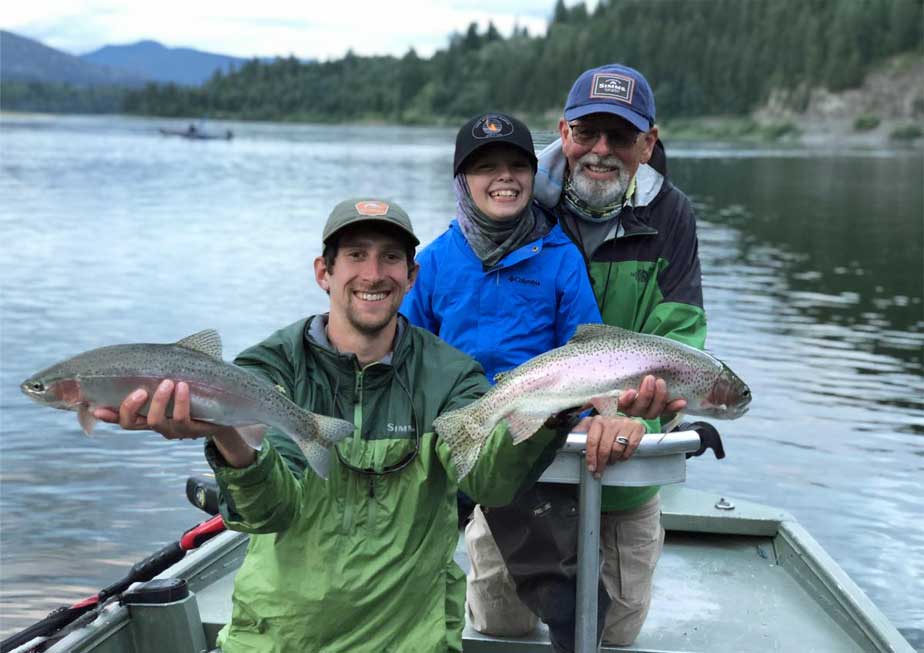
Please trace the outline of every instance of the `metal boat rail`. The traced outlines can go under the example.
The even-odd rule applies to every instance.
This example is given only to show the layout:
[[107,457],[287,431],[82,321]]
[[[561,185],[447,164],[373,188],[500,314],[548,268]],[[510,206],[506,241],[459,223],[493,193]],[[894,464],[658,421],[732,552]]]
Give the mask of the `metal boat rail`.
[[[690,430],[670,433],[649,434],[643,437],[635,453],[629,460],[609,464],[598,479],[588,470],[585,460],[586,433],[571,433],[553,462],[540,478],[541,482],[580,485],[579,508],[578,568],[575,640],[575,653],[592,653],[597,651],[597,589],[600,565],[599,557],[601,496],[603,486],[625,486],[632,487],[680,483],[686,479],[686,459],[689,454],[698,454],[705,450],[701,433]],[[725,456],[716,432],[714,442],[710,442],[719,457]]]

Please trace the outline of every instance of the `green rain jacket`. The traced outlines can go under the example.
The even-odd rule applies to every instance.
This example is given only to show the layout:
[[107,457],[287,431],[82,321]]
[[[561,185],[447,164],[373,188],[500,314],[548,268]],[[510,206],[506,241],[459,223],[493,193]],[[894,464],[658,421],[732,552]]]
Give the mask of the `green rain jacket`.
[[[593,251],[587,251],[580,234],[580,218],[573,216],[560,200],[566,164],[560,141],[555,141],[540,153],[535,192],[537,201],[553,209],[563,230],[584,252],[593,288],[604,323],[637,332],[667,337],[700,349],[704,349],[706,337],[706,319],[703,302],[695,216],[689,199],[669,181],[663,145],[658,141],[651,161],[637,169],[632,197],[622,209],[609,234]],[[657,493],[657,485],[639,488],[608,487],[603,489],[602,510],[628,510],[639,506]],[[661,431],[659,420],[647,421],[648,432]]]
[[272,431],[253,465],[239,470],[226,465],[213,444],[206,451],[222,493],[222,514],[229,528],[251,534],[247,555],[235,579],[232,618],[217,640],[225,653],[400,652],[460,651],[464,616],[465,576],[452,557],[457,544],[456,492],[458,488],[489,507],[508,503],[524,480],[546,463],[558,442],[557,434],[547,428],[515,448],[503,423],[490,435],[472,472],[459,484],[447,445],[432,432],[432,421],[442,413],[470,403],[490,388],[477,362],[425,331],[411,326],[401,316],[393,354],[360,370],[355,355],[339,354],[327,345],[321,315],[292,324],[239,355],[235,363],[268,379],[300,405],[311,411],[354,421],[355,436],[337,445],[342,458],[356,467],[381,470],[401,462],[414,448],[419,429],[419,454],[405,469],[377,477],[353,472],[334,456],[327,482],[314,474],[293,441]]

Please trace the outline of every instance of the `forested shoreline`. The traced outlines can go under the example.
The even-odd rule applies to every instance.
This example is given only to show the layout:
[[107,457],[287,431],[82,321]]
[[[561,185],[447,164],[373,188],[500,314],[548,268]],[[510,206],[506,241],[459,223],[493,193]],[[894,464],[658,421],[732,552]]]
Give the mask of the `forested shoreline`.
[[679,118],[708,115],[746,115],[765,102],[772,91],[784,90],[793,111],[803,110],[812,89],[822,87],[834,92],[860,85],[868,71],[895,53],[921,53],[924,0],[717,0],[690,2],[686,0],[602,0],[592,13],[582,3],[568,9],[558,0],[545,36],[531,36],[524,28],[505,38],[491,25],[481,31],[473,23],[465,33],[451,36],[447,47],[424,59],[411,49],[402,57],[361,57],[352,53],[333,61],[304,63],[292,57],[266,62],[253,59],[228,75],[217,73],[200,88],[158,83],[103,95],[123,113],[172,117],[202,116],[251,120],[330,122],[379,121],[410,124],[459,121],[489,107],[533,117],[559,110],[570,84],[583,69],[609,62],[619,61],[640,68],[653,84],[660,117]]

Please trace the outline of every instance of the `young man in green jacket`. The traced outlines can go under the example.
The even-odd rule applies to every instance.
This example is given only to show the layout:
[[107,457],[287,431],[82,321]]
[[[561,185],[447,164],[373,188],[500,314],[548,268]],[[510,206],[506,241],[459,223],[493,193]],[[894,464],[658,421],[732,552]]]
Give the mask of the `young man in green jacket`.
[[[166,380],[155,392],[146,418],[137,414],[147,398],[143,391],[131,394],[116,411],[98,409],[96,416],[130,429],[150,428],[170,439],[209,436],[205,451],[222,491],[222,513],[229,528],[252,534],[247,556],[235,579],[232,620],[217,638],[224,652],[413,652],[460,651],[464,615],[465,577],[452,558],[457,543],[456,492],[460,489],[488,507],[503,504],[550,459],[561,436],[549,427],[515,448],[503,423],[490,435],[473,470],[460,483],[446,444],[433,433],[432,422],[439,414],[468,404],[490,388],[477,362],[425,331],[411,326],[396,311],[415,278],[414,249],[418,242],[405,211],[392,202],[363,198],[344,201],[333,210],[324,229],[324,253],[314,261],[316,281],[330,296],[330,312],[296,322],[242,353],[234,362],[273,383],[296,403],[312,411],[354,422],[355,433],[336,447],[327,481],[315,475],[293,441],[270,430],[258,452],[248,447],[237,430],[189,419],[189,387]],[[613,452],[614,431],[603,422],[592,426],[602,466]],[[170,420],[165,415],[169,400],[176,402]]]

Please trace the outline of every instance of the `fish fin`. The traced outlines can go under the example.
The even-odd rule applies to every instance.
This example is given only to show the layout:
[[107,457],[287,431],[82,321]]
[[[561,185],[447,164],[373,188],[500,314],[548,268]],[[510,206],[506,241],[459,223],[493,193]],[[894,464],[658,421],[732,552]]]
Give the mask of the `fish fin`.
[[328,476],[330,461],[330,447],[353,433],[355,429],[354,424],[341,419],[315,414],[309,411],[299,408],[300,414],[296,427],[289,430],[280,429],[295,442],[316,474],[326,480]]
[[82,429],[87,436],[91,435],[98,420],[93,414],[93,407],[82,405],[78,409],[78,421]]
[[267,429],[266,425],[260,424],[254,424],[252,425],[239,425],[235,427],[236,430],[250,447],[256,450],[261,448],[263,439]]
[[568,342],[568,344],[595,340],[601,338],[615,338],[627,333],[631,333],[619,327],[605,324],[593,323],[595,324],[582,324],[578,326],[573,336]]
[[468,406],[441,414],[433,423],[433,427],[440,439],[449,446],[451,463],[455,466],[458,476],[458,481],[464,479],[474,466],[477,460],[485,441],[490,434],[490,430],[482,426],[474,416],[474,407],[480,402],[475,402]]
[[600,415],[614,417],[620,415],[618,408],[619,398],[622,391],[616,391],[615,394],[595,397],[591,398],[590,402]]
[[522,412],[514,411],[505,416],[515,445],[529,438],[539,430],[547,420],[550,415],[540,414],[531,414]]
[[194,334],[175,342],[176,346],[182,347],[205,354],[218,360],[222,360],[222,344],[220,336],[216,330],[212,329],[207,329]]
[[665,424],[662,425],[661,432],[663,433],[667,433],[674,429],[681,422],[683,417],[684,417],[683,413],[678,413]]
[[331,458],[330,449],[324,447],[316,441],[308,440],[303,441],[297,441],[299,447],[313,471],[323,480],[327,480],[329,476],[330,458]]

